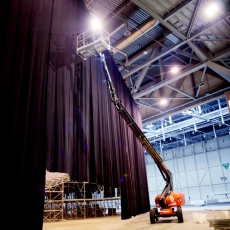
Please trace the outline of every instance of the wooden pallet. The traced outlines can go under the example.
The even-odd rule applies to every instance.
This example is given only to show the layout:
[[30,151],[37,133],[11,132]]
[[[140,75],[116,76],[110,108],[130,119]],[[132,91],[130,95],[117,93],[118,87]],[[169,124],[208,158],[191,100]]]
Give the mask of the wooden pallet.
[[222,230],[230,230],[230,219],[211,219],[207,221],[210,223],[209,227],[214,227],[215,230],[219,229]]

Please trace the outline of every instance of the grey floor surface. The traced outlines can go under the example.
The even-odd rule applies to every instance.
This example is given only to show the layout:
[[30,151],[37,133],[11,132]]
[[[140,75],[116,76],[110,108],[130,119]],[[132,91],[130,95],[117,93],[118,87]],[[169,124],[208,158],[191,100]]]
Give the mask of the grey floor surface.
[[121,220],[121,216],[119,215],[100,217],[88,218],[84,219],[72,220],[66,220],[51,222],[43,222],[43,230],[148,230],[152,229],[157,230],[165,230],[169,229],[172,230],[176,229],[183,230],[195,230],[193,229],[211,230],[215,228],[209,226],[209,222],[203,223],[195,223],[194,215],[197,216],[197,215],[202,216],[204,220],[213,219],[219,215],[220,211],[214,212],[213,210],[230,210],[230,206],[230,203],[221,203],[217,204],[201,206],[182,206],[183,212],[184,222],[179,224],[176,217],[160,218],[156,224],[150,224],[149,212],[136,216],[126,220]]

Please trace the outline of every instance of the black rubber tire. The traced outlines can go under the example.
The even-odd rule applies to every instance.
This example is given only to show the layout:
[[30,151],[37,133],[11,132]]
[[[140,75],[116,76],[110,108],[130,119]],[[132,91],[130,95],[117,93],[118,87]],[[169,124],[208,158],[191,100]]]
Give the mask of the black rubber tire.
[[183,223],[183,215],[181,206],[178,206],[177,209],[177,213],[178,223]]
[[156,223],[155,218],[156,218],[155,215],[155,208],[151,209],[150,210],[150,222],[151,224],[155,224]]
[[159,215],[158,210],[157,208],[153,208],[155,209],[155,220],[158,221],[158,213]]

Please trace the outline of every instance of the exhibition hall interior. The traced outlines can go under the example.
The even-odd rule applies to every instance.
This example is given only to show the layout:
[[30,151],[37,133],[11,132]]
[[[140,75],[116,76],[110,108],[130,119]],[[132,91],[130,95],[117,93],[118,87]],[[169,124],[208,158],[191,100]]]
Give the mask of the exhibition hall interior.
[[163,229],[230,229],[230,11],[230,0],[49,0],[31,1],[21,0],[15,1],[3,0],[1,10],[2,49],[0,67],[0,104],[2,120],[1,128],[2,156],[2,168],[7,169],[3,174],[4,198],[4,219],[9,229],[39,230],[74,229],[114,230]]

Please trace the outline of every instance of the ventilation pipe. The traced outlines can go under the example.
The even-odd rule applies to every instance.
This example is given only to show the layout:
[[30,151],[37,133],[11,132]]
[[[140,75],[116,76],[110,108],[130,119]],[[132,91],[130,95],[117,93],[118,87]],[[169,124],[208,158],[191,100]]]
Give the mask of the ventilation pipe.
[[[132,32],[130,36],[125,37],[116,43],[112,45],[114,46],[112,47],[116,47],[118,50],[122,50],[123,49],[131,43],[135,41],[138,37],[144,34],[150,29],[154,26],[156,26],[158,21],[156,19],[152,18],[151,18],[139,26],[137,28],[135,32]],[[128,24],[124,23],[118,28],[125,26],[127,33],[127,25]],[[111,32],[109,36],[111,37],[115,32]],[[119,29],[114,30],[117,32],[118,30]],[[115,51],[114,55],[116,53]]]

